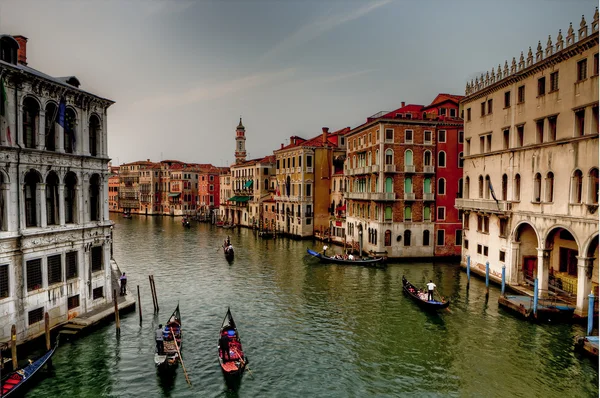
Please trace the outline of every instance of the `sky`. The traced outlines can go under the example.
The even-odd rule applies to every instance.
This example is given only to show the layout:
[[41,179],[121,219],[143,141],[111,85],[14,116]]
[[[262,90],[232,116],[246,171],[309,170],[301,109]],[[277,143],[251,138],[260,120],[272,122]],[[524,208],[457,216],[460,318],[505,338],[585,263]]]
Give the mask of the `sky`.
[[234,162],[235,130],[241,115],[245,127],[248,160],[269,155],[295,135],[308,139],[319,135],[323,126],[333,131],[359,125],[376,112],[398,108],[402,102],[427,105],[440,93],[464,95],[466,82],[516,56],[541,42],[544,49],[550,34],[554,43],[560,28],[565,36],[571,21],[577,31],[583,14],[590,27],[597,1],[586,0],[375,0],[86,0],[82,1],[30,0],[0,0],[0,34],[28,36],[27,53],[28,65],[52,76],[77,75],[83,89],[116,102],[108,109],[108,146],[113,165],[148,159],[155,162],[166,159],[226,166]]

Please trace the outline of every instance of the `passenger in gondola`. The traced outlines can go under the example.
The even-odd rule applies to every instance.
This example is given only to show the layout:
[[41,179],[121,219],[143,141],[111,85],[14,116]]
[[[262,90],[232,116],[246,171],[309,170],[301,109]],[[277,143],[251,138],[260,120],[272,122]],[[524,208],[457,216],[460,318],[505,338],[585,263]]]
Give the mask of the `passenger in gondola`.
[[163,332],[163,326],[164,325],[160,324],[159,325],[155,332],[156,345],[157,353],[160,355],[162,355],[164,351]]
[[225,356],[227,355],[227,361],[230,360],[229,337],[226,332],[225,334],[224,332],[219,340],[219,346],[221,354],[221,356],[224,362],[226,362]]

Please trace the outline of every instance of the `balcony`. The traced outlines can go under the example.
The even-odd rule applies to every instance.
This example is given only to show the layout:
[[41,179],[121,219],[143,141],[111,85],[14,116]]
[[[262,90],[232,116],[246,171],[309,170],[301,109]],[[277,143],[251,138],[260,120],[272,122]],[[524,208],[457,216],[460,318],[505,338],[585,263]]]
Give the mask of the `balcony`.
[[346,199],[363,200],[369,200],[370,198],[371,193],[363,192],[348,192],[346,195]]
[[378,173],[380,169],[379,165],[373,165],[371,166],[370,167],[370,172],[373,173]]
[[392,201],[396,200],[396,194],[393,192],[383,192],[379,193],[371,193],[371,200],[380,201]]
[[395,173],[396,171],[396,165],[387,165],[386,163],[384,170],[387,173]]
[[415,194],[414,192],[408,193],[405,192],[404,195],[404,200],[407,201],[414,201],[415,199]]
[[415,166],[413,165],[404,165],[404,172],[407,173],[414,173],[415,171]]
[[457,208],[462,210],[481,211],[495,213],[503,213],[512,211],[512,203],[507,201],[499,201],[483,199],[456,199],[455,204]]
[[424,173],[429,174],[433,174],[434,172],[434,166],[430,165],[425,165],[424,168]]
[[423,196],[423,200],[426,201],[434,201],[435,199],[434,194],[432,193],[424,193]]
[[306,167],[306,173],[313,173],[314,171],[313,167]]

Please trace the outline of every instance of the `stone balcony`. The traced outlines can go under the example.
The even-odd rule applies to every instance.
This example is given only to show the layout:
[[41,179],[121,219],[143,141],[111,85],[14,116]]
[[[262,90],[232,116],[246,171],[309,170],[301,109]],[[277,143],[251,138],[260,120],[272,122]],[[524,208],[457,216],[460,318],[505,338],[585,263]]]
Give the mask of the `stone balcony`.
[[385,165],[384,167],[384,171],[387,173],[395,173],[396,171],[396,165]]
[[413,165],[404,165],[404,172],[407,173],[415,173],[415,166]]
[[365,192],[364,192],[346,192],[346,199],[363,200],[386,201],[392,201],[396,200],[396,194],[392,192],[392,193]]
[[423,172],[429,174],[433,174],[434,172],[434,166],[430,165],[425,165],[424,168]]
[[415,199],[415,194],[414,192],[410,192],[410,193],[405,192],[404,195],[404,200],[407,201],[414,201]]
[[424,193],[423,196],[423,200],[426,201],[434,201],[435,199],[435,197],[433,193]]
[[495,213],[504,213],[512,211],[512,203],[507,201],[496,201],[492,199],[456,199],[455,204],[456,208],[461,210],[474,211],[479,211]]

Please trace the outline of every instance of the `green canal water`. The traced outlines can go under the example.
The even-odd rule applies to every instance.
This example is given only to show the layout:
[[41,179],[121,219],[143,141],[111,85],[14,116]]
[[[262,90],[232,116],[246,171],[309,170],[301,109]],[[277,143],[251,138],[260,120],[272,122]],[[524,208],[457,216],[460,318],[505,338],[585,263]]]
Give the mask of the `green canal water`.
[[[499,289],[492,287],[487,300],[483,281],[474,278],[468,291],[466,275],[456,264],[423,262],[391,264],[384,270],[317,264],[305,255],[307,247],[320,247],[319,242],[284,240],[262,240],[248,230],[233,231],[195,223],[185,230],[178,219],[134,217],[130,220],[114,217],[114,258],[129,277],[130,295],[138,284],[142,295],[143,323],[134,312],[122,318],[119,339],[112,324],[76,341],[63,343],[54,355],[53,367],[27,395],[33,397],[394,397],[405,396],[449,397],[598,397],[598,366],[594,361],[573,352],[573,336],[585,332],[581,326],[548,324],[534,325],[518,319],[498,308]],[[153,366],[154,330],[158,323],[164,323],[179,301],[184,334],[182,355],[193,386],[187,385],[181,365],[173,377],[160,377]],[[250,364],[238,391],[227,391],[217,360],[218,330],[229,305],[236,321]],[[402,291],[402,274],[417,285],[433,278],[441,293],[453,299],[449,310],[436,315],[422,312]],[[228,232],[237,253],[230,265],[218,248]],[[148,275],[154,274],[160,307],[159,315],[153,317]]]

